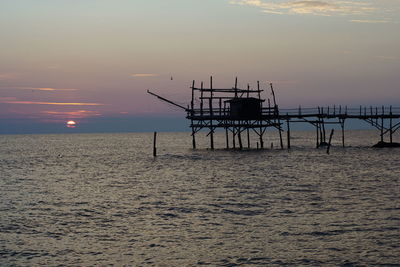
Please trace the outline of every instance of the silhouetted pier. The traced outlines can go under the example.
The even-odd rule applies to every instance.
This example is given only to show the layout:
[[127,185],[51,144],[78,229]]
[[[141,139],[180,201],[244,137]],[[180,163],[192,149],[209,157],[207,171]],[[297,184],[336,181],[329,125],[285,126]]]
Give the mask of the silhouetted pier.
[[210,148],[214,150],[214,133],[217,128],[225,130],[226,148],[236,148],[243,149],[242,135],[245,134],[247,141],[247,147],[250,148],[250,131],[258,136],[257,148],[264,148],[264,136],[268,128],[275,128],[279,134],[280,148],[284,148],[283,134],[286,130],[287,149],[291,147],[291,140],[290,129],[292,123],[309,123],[315,127],[317,148],[327,145],[326,124],[338,124],[341,129],[342,146],[345,147],[345,122],[349,119],[363,120],[380,131],[380,141],[376,146],[392,147],[400,145],[393,141],[393,135],[400,127],[400,108],[381,106],[383,107],[362,106],[354,108],[338,105],[324,107],[308,108],[279,109],[272,83],[268,84],[267,90],[271,92],[272,98],[262,98],[262,93],[267,91],[261,88],[260,82],[257,82],[257,89],[252,89],[249,84],[246,89],[238,88],[238,82],[236,77],[234,88],[213,88],[213,78],[210,77],[209,88],[205,87],[203,81],[198,88],[194,80],[191,87],[191,104],[185,107],[149,91],[148,93],[155,96],[164,101],[183,109],[187,114],[186,118],[190,120],[190,126],[192,130],[192,140],[193,148],[196,149],[196,135],[200,130],[207,129],[210,140]]

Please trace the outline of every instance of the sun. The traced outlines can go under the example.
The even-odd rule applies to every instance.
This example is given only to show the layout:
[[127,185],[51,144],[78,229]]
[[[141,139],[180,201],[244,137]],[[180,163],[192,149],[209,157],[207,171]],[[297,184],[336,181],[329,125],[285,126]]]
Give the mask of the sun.
[[66,122],[66,126],[69,128],[75,128],[77,123],[75,121],[71,120],[70,120]]

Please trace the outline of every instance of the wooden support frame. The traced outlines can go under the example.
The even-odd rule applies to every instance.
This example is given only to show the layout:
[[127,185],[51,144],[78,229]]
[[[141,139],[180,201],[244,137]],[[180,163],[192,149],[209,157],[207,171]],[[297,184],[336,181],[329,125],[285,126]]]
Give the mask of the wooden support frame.
[[[258,148],[264,148],[264,136],[268,128],[278,129],[280,146],[283,150],[283,125],[286,121],[287,141],[287,148],[291,149],[291,123],[310,123],[316,128],[316,139],[317,147],[326,143],[326,124],[339,124],[342,132],[342,146],[345,147],[345,120],[350,119],[363,120],[379,130],[380,139],[381,143],[388,137],[390,144],[394,143],[394,134],[400,127],[400,122],[396,121],[400,119],[400,108],[386,107],[365,107],[350,108],[340,105],[333,105],[333,107],[304,108],[300,107],[286,110],[278,107],[275,91],[272,83],[268,83],[272,97],[272,103],[268,97],[262,98],[261,84],[257,80],[257,89],[252,89],[249,83],[245,89],[239,88],[237,76],[233,88],[215,88],[213,84],[213,78],[211,75],[209,88],[205,88],[202,81],[198,89],[194,80],[191,86],[191,97],[190,104],[185,107],[149,91],[148,93],[167,103],[184,110],[190,122],[193,149],[197,149],[196,134],[203,129],[208,131],[207,135],[210,139],[210,148],[215,149],[214,136],[215,131],[220,128],[225,130],[225,136],[226,148],[229,149],[231,141],[234,148],[243,149],[242,132],[247,133],[247,149],[251,148],[251,129],[259,139],[257,143]],[[247,117],[241,115],[237,116],[237,111],[232,108],[233,98],[235,102],[244,102],[248,100],[257,101],[257,113]],[[231,131],[232,141],[228,138]],[[268,102],[266,106],[262,106],[264,102]]]

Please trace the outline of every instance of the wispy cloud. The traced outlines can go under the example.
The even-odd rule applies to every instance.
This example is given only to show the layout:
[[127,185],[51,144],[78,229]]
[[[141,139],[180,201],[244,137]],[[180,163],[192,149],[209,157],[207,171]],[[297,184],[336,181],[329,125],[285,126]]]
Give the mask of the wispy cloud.
[[58,88],[40,87],[14,87],[13,89],[25,90],[29,90],[46,91],[76,91],[80,89],[70,88]]
[[0,73],[0,81],[2,80],[6,80],[15,79],[17,75],[16,73]]
[[18,99],[15,97],[0,97],[0,102],[7,101],[14,101]]
[[251,0],[233,0],[229,3],[237,5],[252,6],[260,8],[264,13],[285,14],[307,14],[328,16],[335,15],[365,15],[377,10],[371,3],[363,1],[355,1],[347,0],[349,1],[315,0],[303,0],[297,1],[277,0],[273,1]]
[[98,111],[84,110],[77,110],[75,111],[42,111],[41,114],[43,114],[58,118],[71,118],[75,119],[80,118],[85,118],[90,117],[101,116],[101,113],[97,112]]
[[158,76],[158,74],[150,73],[135,73],[137,74],[132,74],[129,76],[136,77],[154,77]]
[[102,106],[105,104],[97,103],[88,103],[72,102],[68,103],[60,102],[47,102],[29,101],[25,101],[9,100],[5,100],[7,101],[0,100],[0,103],[15,104],[35,105],[48,105],[67,106]]
[[383,23],[390,23],[390,21],[386,20],[359,20],[353,19],[355,20],[350,20],[350,22],[359,23],[368,23],[372,24]]

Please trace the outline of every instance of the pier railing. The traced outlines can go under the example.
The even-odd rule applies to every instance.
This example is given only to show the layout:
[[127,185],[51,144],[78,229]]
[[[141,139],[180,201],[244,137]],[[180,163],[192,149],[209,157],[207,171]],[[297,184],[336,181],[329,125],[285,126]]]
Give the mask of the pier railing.
[[326,107],[303,108],[304,107],[284,109],[279,109],[279,113],[282,115],[287,115],[291,117],[317,116],[330,117],[343,117],[356,118],[373,117],[380,116],[378,117],[387,116],[387,117],[394,116],[400,116],[400,107],[383,106],[379,107],[365,106],[356,107],[338,106],[324,106]]

